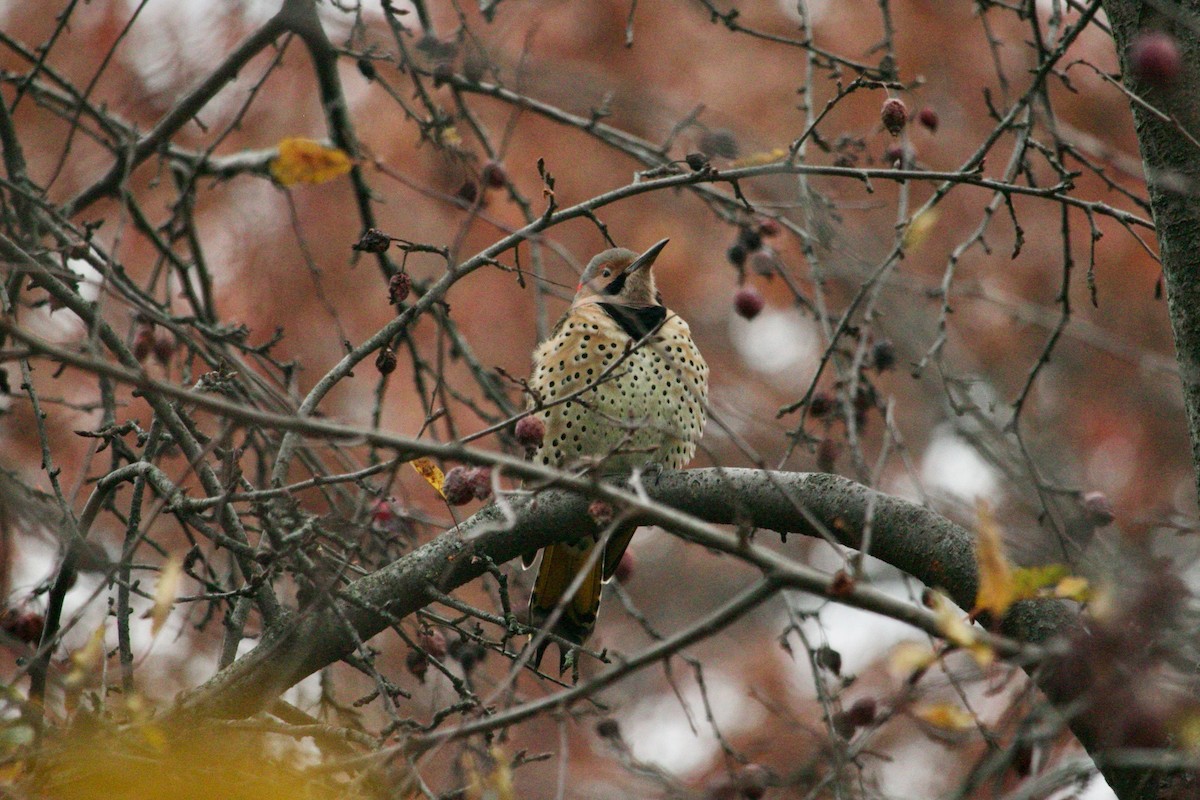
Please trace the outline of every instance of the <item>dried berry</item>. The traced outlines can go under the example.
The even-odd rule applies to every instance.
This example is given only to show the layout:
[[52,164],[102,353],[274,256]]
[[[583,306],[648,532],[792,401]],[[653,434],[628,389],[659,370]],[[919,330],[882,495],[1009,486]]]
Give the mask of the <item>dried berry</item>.
[[453,65],[447,61],[441,61],[434,65],[431,74],[435,88],[451,81],[454,74]]
[[458,661],[464,672],[469,673],[485,658],[487,651],[482,645],[464,638],[460,638],[450,643],[448,650],[450,657]]
[[908,117],[907,107],[903,101],[897,98],[889,98],[883,104],[881,110],[881,121],[885,129],[894,136],[898,136],[907,123]]
[[833,396],[827,392],[818,392],[812,396],[809,402],[809,414],[815,418],[822,418],[831,412],[835,406],[835,400]]
[[500,162],[494,160],[490,160],[483,165],[481,172],[481,182],[486,186],[492,188],[501,188],[505,186],[508,180],[506,171]]
[[437,659],[441,659],[445,657],[447,653],[447,644],[443,634],[438,628],[424,628],[418,632],[417,639],[417,643],[429,656]]
[[392,275],[389,281],[388,291],[389,295],[389,304],[394,305],[400,305],[409,295],[412,283],[411,278],[406,272],[401,271]]
[[882,372],[892,368],[896,362],[897,356],[895,347],[890,340],[880,340],[873,345],[872,350],[872,358],[874,367],[878,372]]
[[397,363],[397,357],[394,350],[390,347],[385,347],[380,350],[375,362],[375,365],[380,374],[385,376],[390,374],[396,369]]
[[632,578],[635,568],[635,559],[633,555],[630,551],[626,550],[621,557],[614,572],[615,579],[620,583],[625,584]]
[[410,650],[406,657],[406,667],[408,671],[423,684],[428,670],[429,662],[427,656],[422,652],[418,650]]
[[734,296],[734,306],[737,313],[745,319],[754,319],[764,309],[765,301],[761,293],[754,286],[742,286]]
[[759,248],[762,244],[762,236],[758,230],[749,226],[741,226],[738,231],[737,244],[741,245],[748,253]]
[[516,423],[514,432],[517,442],[527,450],[531,451],[541,446],[545,433],[545,424],[539,417],[531,415],[522,418]]
[[459,506],[467,503],[474,499],[475,495],[468,469],[458,465],[445,473],[442,492],[446,500],[450,505]]
[[829,586],[829,592],[832,597],[843,597],[849,595],[854,589],[856,585],[855,579],[848,573],[844,570],[838,570],[834,575]]
[[161,331],[155,336],[152,350],[156,360],[161,365],[165,366],[170,360],[176,350],[176,342],[174,336],[167,331]]
[[1114,509],[1110,500],[1103,492],[1093,491],[1085,494],[1082,500],[1082,506],[1086,518],[1094,527],[1103,527],[1112,523],[1115,519]]
[[600,737],[608,739],[619,739],[621,735],[619,726],[616,720],[610,718],[606,718],[599,721],[596,725],[595,731]]
[[486,500],[492,495],[492,471],[490,467],[476,467],[468,471],[468,480],[476,500]]
[[1182,61],[1176,40],[1171,35],[1160,31],[1141,33],[1135,38],[1130,48],[1129,62],[1132,73],[1138,80],[1158,88],[1164,88],[1173,84],[1179,76],[1182,65]]
[[710,158],[714,156],[729,159],[737,158],[739,151],[737,140],[733,133],[727,129],[716,129],[707,131],[702,135],[698,144],[699,149]]
[[926,106],[919,111],[918,116],[918,122],[932,133],[936,132],[940,122],[939,117],[936,111],[930,107]]
[[131,349],[134,356],[139,362],[144,362],[154,348],[156,340],[155,334],[152,326],[147,325],[139,328],[135,334]]
[[695,171],[701,171],[709,166],[709,160],[708,156],[701,152],[693,152],[687,154],[684,159],[689,168]]
[[355,62],[360,74],[369,81],[374,80],[377,75],[374,65],[368,58],[360,58]]
[[479,186],[473,181],[468,179],[461,185],[456,193],[457,198],[467,203],[472,204],[478,200],[479,196]]
[[741,267],[744,265],[748,254],[745,248],[740,244],[735,243],[727,250],[726,257],[734,266]]
[[373,253],[381,253],[386,251],[390,246],[392,241],[390,237],[379,230],[374,228],[369,228],[352,247],[353,250],[362,252]]

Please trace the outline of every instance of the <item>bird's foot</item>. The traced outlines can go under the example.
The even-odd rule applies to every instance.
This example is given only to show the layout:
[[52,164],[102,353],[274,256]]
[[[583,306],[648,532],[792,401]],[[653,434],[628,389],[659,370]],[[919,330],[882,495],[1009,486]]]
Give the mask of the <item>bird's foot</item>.
[[666,467],[660,462],[651,462],[638,469],[638,477],[649,479],[657,486]]

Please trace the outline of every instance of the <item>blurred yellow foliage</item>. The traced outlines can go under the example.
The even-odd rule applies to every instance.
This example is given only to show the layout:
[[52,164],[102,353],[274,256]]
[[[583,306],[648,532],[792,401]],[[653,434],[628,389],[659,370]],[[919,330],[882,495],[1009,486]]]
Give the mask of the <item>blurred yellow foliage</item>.
[[[60,800],[260,800],[351,800],[384,797],[381,776],[340,771],[309,748],[297,747],[294,739],[260,728],[229,722],[199,722],[188,726],[168,727],[145,720],[119,727],[106,720],[83,716],[70,729],[49,735],[25,773],[10,786],[15,795]],[[391,791],[405,791],[388,779]]]
[[919,719],[927,724],[944,731],[959,731],[972,728],[975,723],[972,715],[960,707],[950,703],[935,703],[916,707],[912,713]]

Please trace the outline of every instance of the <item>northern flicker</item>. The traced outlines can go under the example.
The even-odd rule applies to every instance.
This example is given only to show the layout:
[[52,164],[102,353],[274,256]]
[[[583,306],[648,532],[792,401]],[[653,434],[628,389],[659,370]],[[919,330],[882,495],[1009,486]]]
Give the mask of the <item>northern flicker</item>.
[[[681,468],[692,458],[704,427],[708,369],[684,320],[661,304],[651,267],[669,240],[662,240],[640,255],[625,248],[608,249],[593,257],[584,272],[571,308],[535,351],[529,387],[536,393],[537,412],[545,427],[543,442],[533,455],[534,462],[562,468],[586,462],[597,464],[601,475],[621,476],[639,467]],[[612,577],[637,527],[623,525],[611,533],[603,553],[592,559],[597,542],[590,534],[545,548],[529,606],[530,624],[541,627],[560,605],[561,609],[552,631],[570,641],[582,644],[595,626],[603,582]],[[569,587],[584,569],[588,572],[572,598],[564,597]],[[524,557],[527,567],[536,558],[535,552]],[[544,643],[536,654],[539,662],[546,647]]]

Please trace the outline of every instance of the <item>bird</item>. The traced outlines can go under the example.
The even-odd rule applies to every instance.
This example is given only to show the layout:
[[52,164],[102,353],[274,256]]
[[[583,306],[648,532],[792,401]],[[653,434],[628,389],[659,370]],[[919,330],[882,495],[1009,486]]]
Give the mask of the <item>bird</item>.
[[[625,248],[606,249],[593,257],[585,268],[571,306],[547,338],[534,350],[530,380],[532,414],[544,423],[543,439],[530,455],[534,463],[559,468],[588,465],[603,477],[617,477],[641,470],[681,469],[693,457],[704,428],[709,369],[685,320],[662,304],[652,266],[669,241],[665,238],[640,254]],[[609,536],[602,553],[592,554],[599,543],[590,532],[544,548],[529,604],[529,625],[543,629],[561,605],[561,611],[549,629],[570,643],[582,645],[595,627],[603,583],[611,579],[637,527],[619,523]],[[560,644],[560,672],[565,671],[569,650]],[[584,569],[586,573],[572,597],[565,594]],[[545,638],[534,656],[538,666],[549,642]],[[523,557],[526,568],[536,559],[536,550]]]

